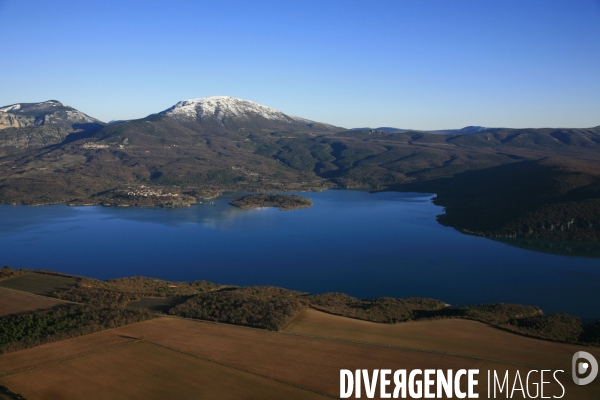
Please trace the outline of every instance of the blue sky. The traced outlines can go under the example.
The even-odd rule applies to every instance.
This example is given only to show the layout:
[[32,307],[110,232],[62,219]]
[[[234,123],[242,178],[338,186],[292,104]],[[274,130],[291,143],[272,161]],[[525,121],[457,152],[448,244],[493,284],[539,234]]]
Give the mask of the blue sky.
[[600,125],[600,0],[538,1],[375,1],[148,1],[62,1],[0,0],[0,36],[2,40],[0,105],[57,99],[101,120],[138,118],[166,109],[181,100],[216,95],[229,95],[267,105],[295,115],[344,127],[383,126],[419,129],[459,128],[468,125],[519,127],[588,127]]

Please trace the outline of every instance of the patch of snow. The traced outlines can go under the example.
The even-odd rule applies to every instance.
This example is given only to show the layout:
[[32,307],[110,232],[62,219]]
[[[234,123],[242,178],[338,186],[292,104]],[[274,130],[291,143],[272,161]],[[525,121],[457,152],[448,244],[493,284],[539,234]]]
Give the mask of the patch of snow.
[[16,111],[20,109],[21,108],[21,104],[16,104],[14,105],[8,106],[0,108],[0,112],[7,112]]
[[191,99],[177,103],[176,105],[162,112],[168,116],[181,117],[193,119],[203,119],[211,116],[215,116],[222,121],[227,118],[233,117],[247,119],[252,116],[260,116],[266,119],[283,122],[293,122],[310,123],[311,121],[297,117],[288,115],[276,109],[245,100],[235,98],[228,96],[214,96],[203,98]]
[[95,122],[96,120],[86,115],[79,111],[75,110],[68,110],[66,111],[67,117],[70,121],[71,120],[78,122],[83,122],[88,123]]
[[62,103],[58,101],[54,100],[50,100],[42,103],[43,104],[47,104],[53,106],[67,106]]

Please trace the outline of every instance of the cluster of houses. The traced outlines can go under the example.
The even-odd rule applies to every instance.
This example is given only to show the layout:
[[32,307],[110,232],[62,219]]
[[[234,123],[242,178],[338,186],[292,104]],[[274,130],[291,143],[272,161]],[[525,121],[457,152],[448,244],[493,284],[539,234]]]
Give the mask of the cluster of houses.
[[86,149],[102,149],[107,148],[110,146],[106,144],[95,143],[91,142],[88,142],[81,145],[81,148]]
[[144,186],[139,186],[141,188],[128,191],[127,194],[130,196],[141,196],[146,197],[150,196],[161,197],[177,197],[180,195],[176,193],[163,193],[161,189],[154,189],[148,188]]

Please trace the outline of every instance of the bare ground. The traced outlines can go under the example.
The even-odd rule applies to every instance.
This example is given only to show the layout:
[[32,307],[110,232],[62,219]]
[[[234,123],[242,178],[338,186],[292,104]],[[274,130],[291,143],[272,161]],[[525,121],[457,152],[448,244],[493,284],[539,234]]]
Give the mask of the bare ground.
[[50,308],[59,304],[65,303],[56,299],[52,299],[15,291],[4,289],[6,288],[0,288],[0,317],[21,312]]

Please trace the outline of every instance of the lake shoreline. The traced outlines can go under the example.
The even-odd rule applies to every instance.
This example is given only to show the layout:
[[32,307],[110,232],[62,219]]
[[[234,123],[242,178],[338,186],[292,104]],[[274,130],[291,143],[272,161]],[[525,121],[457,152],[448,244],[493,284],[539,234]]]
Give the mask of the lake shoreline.
[[[228,193],[203,204],[173,209],[154,207],[70,207],[63,205],[44,207],[0,206],[0,250],[3,254],[2,263],[17,267],[51,269],[103,279],[134,275],[151,275],[162,279],[186,281],[200,278],[216,282],[229,282],[240,286],[271,285],[315,293],[337,291],[359,298],[424,296],[441,299],[453,305],[498,302],[535,305],[549,312],[563,312],[589,319],[596,318],[598,279],[598,259],[557,255],[523,249],[492,240],[463,234],[439,224],[435,218],[444,210],[431,202],[432,194],[392,192],[377,193],[338,189],[329,191],[296,194],[312,199],[314,206],[296,212],[284,213],[272,208],[263,208],[248,212],[227,204],[248,193]],[[110,255],[119,253],[118,260]]]

